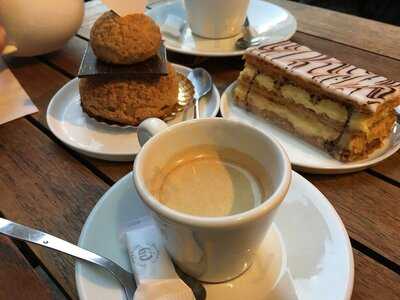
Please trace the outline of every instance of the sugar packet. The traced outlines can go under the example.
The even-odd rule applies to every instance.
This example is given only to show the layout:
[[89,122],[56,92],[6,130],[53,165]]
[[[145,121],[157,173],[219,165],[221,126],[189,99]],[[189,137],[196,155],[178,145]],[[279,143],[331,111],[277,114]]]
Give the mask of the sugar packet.
[[137,219],[133,222],[126,233],[126,242],[128,249],[129,257],[137,285],[137,289],[134,296],[134,300],[194,300],[195,297],[192,291],[177,274],[170,258],[163,245],[158,229],[148,215]]

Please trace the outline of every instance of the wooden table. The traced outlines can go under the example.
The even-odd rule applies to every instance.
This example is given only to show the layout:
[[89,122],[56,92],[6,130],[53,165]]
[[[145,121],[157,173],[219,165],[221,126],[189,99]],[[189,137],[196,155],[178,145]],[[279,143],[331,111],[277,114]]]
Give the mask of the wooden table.
[[[63,85],[76,76],[80,61],[86,45],[91,24],[106,9],[98,1],[86,3],[86,16],[83,24],[77,35],[60,51],[39,57],[22,59],[16,58],[7,60],[10,68],[40,110],[38,113],[0,126],[0,215],[15,221],[44,230],[69,241],[76,243],[86,217],[103,193],[120,178],[131,170],[131,163],[113,163],[92,159],[72,151],[55,138],[48,129],[45,119],[46,108],[51,98]],[[339,213],[350,235],[355,258],[355,281],[353,299],[400,299],[400,152],[369,170],[347,175],[328,176],[302,174],[325,194]],[[399,81],[400,79],[400,27],[385,24],[314,7],[281,0],[271,1],[289,9],[297,17],[299,28],[292,40]],[[0,237],[0,299],[51,299],[77,299],[74,278],[74,259],[42,248]],[[168,52],[171,61],[191,66],[200,64],[211,73],[221,93],[236,78],[243,65],[241,58],[198,59]]]

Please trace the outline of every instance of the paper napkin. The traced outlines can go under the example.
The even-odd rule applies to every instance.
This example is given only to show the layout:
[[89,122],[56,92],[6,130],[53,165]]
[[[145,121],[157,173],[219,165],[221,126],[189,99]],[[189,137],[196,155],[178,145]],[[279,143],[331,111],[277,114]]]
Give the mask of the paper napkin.
[[0,125],[10,121],[38,111],[37,107],[33,104],[29,97],[24,90],[10,70],[6,65],[2,58],[0,58]]
[[146,5],[147,5],[147,0],[102,0],[102,1],[107,7],[115,12],[120,16],[123,16],[134,13],[144,13]]

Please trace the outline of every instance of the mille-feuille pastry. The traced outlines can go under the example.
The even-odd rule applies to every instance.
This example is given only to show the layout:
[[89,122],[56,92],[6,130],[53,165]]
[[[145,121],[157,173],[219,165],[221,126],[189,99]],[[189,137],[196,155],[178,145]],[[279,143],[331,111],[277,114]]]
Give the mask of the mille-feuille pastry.
[[234,93],[237,104],[269,120],[309,142],[325,150],[338,160],[345,161],[352,161],[364,158],[373,151],[382,146],[385,139],[390,133],[395,123],[395,114],[394,109],[400,102],[400,82],[393,81],[365,70],[340,61],[335,58],[314,51],[307,47],[291,41],[285,41],[277,43],[263,45],[259,47],[250,49],[245,54],[245,67],[239,77]]

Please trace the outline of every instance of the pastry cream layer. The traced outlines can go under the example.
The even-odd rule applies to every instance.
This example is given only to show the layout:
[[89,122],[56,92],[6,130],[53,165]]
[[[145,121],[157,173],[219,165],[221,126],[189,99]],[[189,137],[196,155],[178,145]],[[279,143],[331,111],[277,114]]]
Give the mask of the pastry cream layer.
[[318,114],[326,114],[330,118],[338,121],[342,123],[346,122],[348,113],[346,109],[343,105],[338,104],[328,99],[321,99],[316,104],[312,103],[310,94],[306,91],[300,87],[289,84],[281,86],[281,93],[284,97],[304,106],[307,108],[312,110]]
[[288,121],[299,134],[308,136],[321,138],[325,140],[330,141],[336,139],[339,133],[339,132],[330,127],[327,126],[317,120],[312,120],[300,114],[296,114],[285,107],[285,106],[269,100],[264,97],[259,95],[255,93],[250,92],[247,99],[248,103],[256,107],[260,110],[266,110],[276,114]]
[[237,85],[234,91],[237,100],[243,103],[246,102],[246,98],[247,92],[246,87],[241,86]]
[[351,131],[351,129],[347,129],[344,134],[340,142],[340,147],[351,150],[353,152],[361,152],[360,148],[361,149],[368,144],[378,140],[382,141],[388,136],[392,128],[393,124],[395,120],[395,115],[389,115],[375,123],[369,128],[367,133]]
[[268,91],[280,94],[284,97],[313,111],[318,114],[325,114],[332,119],[344,123],[347,118],[347,111],[344,106],[328,99],[322,99],[316,103],[312,103],[311,95],[303,89],[289,82],[282,85],[277,84],[275,80],[270,76],[262,73],[258,74],[256,69],[252,66],[247,64],[241,73],[239,80],[246,78],[253,78],[258,85],[264,88]]
[[255,82],[260,86],[264,88],[269,91],[278,92],[279,90],[279,88],[275,86],[275,83],[272,77],[262,74],[260,74],[255,77]]
[[241,71],[239,76],[239,80],[243,79],[245,77],[253,78],[257,73],[257,69],[248,64],[245,64],[245,68]]
[[374,126],[377,122],[385,121],[386,118],[390,117],[393,113],[392,109],[387,109],[378,113],[372,114],[374,115],[369,115],[362,113],[358,112],[354,112],[350,118],[348,126],[350,129],[360,131],[368,134],[370,130],[370,128]]

